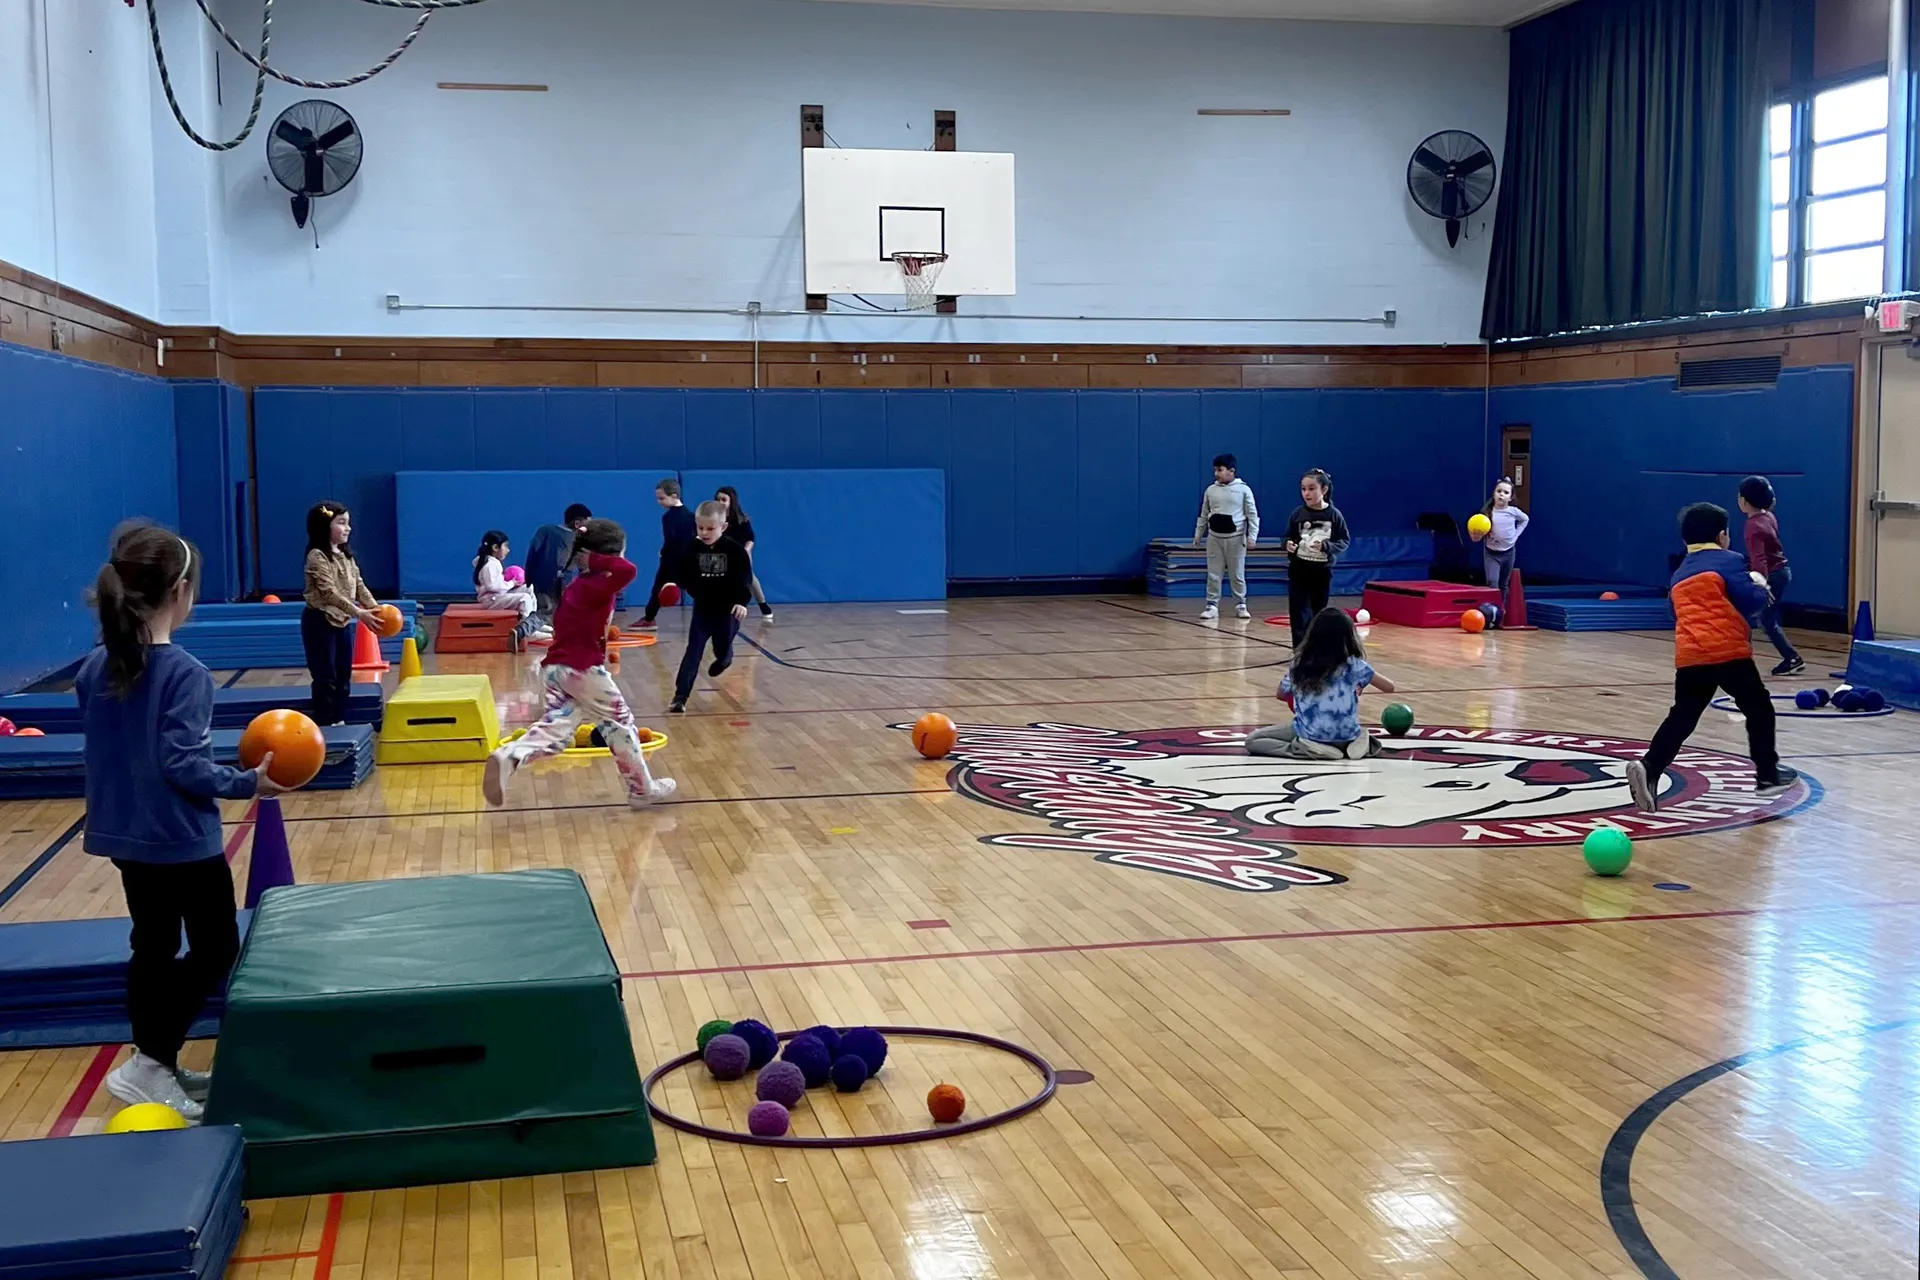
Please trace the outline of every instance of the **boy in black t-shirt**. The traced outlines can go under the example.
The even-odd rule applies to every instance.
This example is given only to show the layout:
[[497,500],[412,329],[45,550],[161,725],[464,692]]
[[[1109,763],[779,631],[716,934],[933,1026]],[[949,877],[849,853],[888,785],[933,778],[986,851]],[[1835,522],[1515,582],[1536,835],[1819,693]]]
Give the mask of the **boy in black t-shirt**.
[[679,668],[670,713],[684,713],[708,641],[712,643],[715,659],[708,669],[709,677],[719,677],[732,663],[732,645],[740,621],[746,617],[752,577],[751,557],[738,542],[727,536],[727,507],[711,500],[698,507],[694,542],[669,561],[663,553],[662,573],[666,581],[675,583],[694,600],[687,647]]

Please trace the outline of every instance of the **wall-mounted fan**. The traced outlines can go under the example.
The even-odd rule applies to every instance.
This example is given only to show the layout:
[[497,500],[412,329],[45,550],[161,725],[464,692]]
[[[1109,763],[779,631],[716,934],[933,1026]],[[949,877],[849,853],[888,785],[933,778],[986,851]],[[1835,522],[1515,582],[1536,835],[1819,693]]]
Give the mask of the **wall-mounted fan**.
[[296,226],[306,227],[313,198],[337,193],[352,181],[362,161],[363,141],[354,119],[341,106],[327,100],[309,99],[294,104],[281,113],[267,137],[267,159],[274,177],[292,194],[291,205]]
[[1461,130],[1446,130],[1428,137],[1414,152],[1408,166],[1407,182],[1410,195],[1425,213],[1445,220],[1448,244],[1457,247],[1462,222],[1487,204],[1495,187],[1496,168],[1493,153],[1479,137]]

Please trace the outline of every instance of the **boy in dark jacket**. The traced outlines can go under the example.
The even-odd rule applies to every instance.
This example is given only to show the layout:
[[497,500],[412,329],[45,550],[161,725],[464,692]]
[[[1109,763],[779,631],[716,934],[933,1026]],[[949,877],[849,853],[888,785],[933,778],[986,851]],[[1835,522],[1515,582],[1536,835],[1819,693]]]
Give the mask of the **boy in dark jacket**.
[[585,504],[575,503],[567,507],[560,525],[547,524],[537,529],[528,547],[525,569],[528,583],[534,590],[538,615],[550,624],[559,600],[571,575],[563,569],[572,554],[574,539],[593,514]]
[[1775,743],[1775,712],[1751,653],[1750,624],[1771,601],[1761,574],[1749,572],[1745,558],[1730,549],[1728,512],[1712,503],[1696,503],[1681,511],[1680,531],[1688,553],[1671,580],[1670,595],[1675,615],[1676,674],[1674,704],[1642,759],[1628,763],[1626,772],[1635,804],[1643,811],[1656,812],[1660,782],[1718,690],[1730,694],[1746,721],[1750,754],[1756,769],[1756,793],[1776,792],[1798,780],[1798,772],[1779,763]]
[[731,665],[733,641],[740,621],[746,617],[753,574],[749,552],[727,535],[727,505],[711,500],[698,507],[694,541],[669,560],[663,556],[662,575],[693,597],[694,605],[685,654],[678,671],[671,713],[684,713],[706,645],[711,641],[715,659],[708,669],[709,677],[718,677]]
[[684,505],[678,480],[669,476],[659,481],[655,488],[656,502],[663,507],[662,528],[663,538],[659,564],[639,628],[652,629],[657,626],[656,617],[661,606],[660,594],[663,587],[674,580],[672,570],[695,543],[695,516]]

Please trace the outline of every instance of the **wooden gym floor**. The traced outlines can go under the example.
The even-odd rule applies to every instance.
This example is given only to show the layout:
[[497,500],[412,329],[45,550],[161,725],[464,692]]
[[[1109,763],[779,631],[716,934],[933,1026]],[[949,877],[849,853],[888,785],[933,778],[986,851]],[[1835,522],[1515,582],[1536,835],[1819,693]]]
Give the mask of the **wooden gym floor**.
[[[1920,760],[1913,717],[1782,719],[1782,750],[1814,783],[1755,809],[1739,723],[1710,712],[1665,830],[1640,832],[1632,868],[1617,881],[1587,874],[1576,841],[1625,800],[1617,763],[1658,724],[1671,682],[1669,635],[1372,631],[1370,650],[1428,732],[1379,762],[1248,775],[1229,738],[1101,732],[1254,725],[1273,718],[1286,630],[1259,622],[1198,625],[1196,602],[1081,599],[953,602],[945,615],[863,606],[782,609],[774,623],[748,622],[736,669],[700,686],[688,717],[663,715],[682,625],[670,611],[660,646],[626,653],[621,677],[644,722],[673,736],[656,763],[682,790],[657,812],[628,813],[607,762],[563,762],[523,776],[504,813],[482,810],[476,765],[381,769],[360,791],[288,799],[296,873],[307,882],[569,865],[584,874],[621,967],[641,1068],[678,1054],[708,1017],[941,1025],[1007,1037],[1091,1077],[1028,1118],[973,1136],[894,1148],[780,1153],[660,1132],[653,1168],[258,1203],[232,1275],[245,1280],[537,1277],[1451,1277],[1909,1280],[1920,1266],[1920,876],[1907,793]],[[817,1091],[796,1118],[805,1132],[872,1133],[919,1126],[928,1084],[961,1083],[974,1114],[1024,1097],[1036,1077],[1004,1054],[902,1039],[879,1087],[847,1098]],[[0,921],[121,914],[112,868],[70,844],[78,802],[0,805]],[[105,1121],[112,1048],[0,1053],[0,1138],[94,1132]],[[921,762],[892,726],[930,708],[973,726],[1054,725],[1017,735],[974,730],[958,764]],[[676,1112],[737,1124],[751,1093],[682,1073],[663,1092]],[[533,714],[532,658],[451,658],[440,669],[487,671],[510,721]],[[1805,637],[1819,674],[1843,660],[1834,637]],[[244,874],[247,808],[233,807],[237,872]]]

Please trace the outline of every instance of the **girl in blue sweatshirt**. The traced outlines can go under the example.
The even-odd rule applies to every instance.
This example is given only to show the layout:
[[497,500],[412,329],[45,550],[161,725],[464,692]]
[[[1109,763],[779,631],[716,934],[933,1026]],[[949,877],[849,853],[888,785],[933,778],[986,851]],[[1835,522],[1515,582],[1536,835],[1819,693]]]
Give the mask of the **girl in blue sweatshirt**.
[[[192,611],[200,572],[199,557],[185,539],[151,524],[130,524],[117,530],[93,591],[103,642],[83,662],[75,681],[85,735],[86,806],[83,848],[112,860],[120,874],[131,922],[128,1008],[136,1053],[107,1076],[108,1092],[125,1103],[158,1102],[199,1120],[209,1076],[180,1068],[176,1057],[206,1001],[222,985],[239,952],[233,883],[223,851],[219,799],[239,800],[284,791],[266,775],[272,757],[246,772],[216,763],[211,750],[212,676],[201,663],[170,640]],[[189,952],[178,955],[183,925]]]

